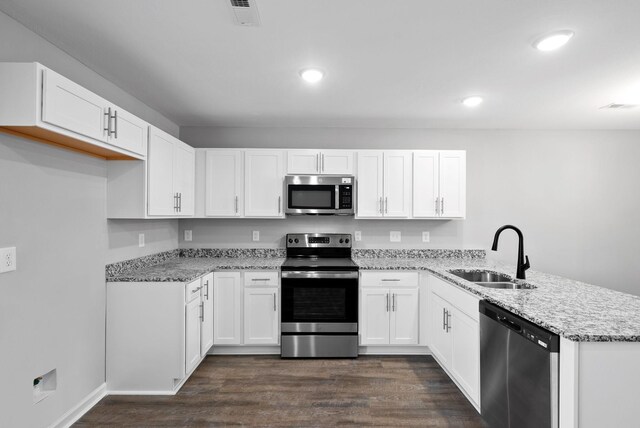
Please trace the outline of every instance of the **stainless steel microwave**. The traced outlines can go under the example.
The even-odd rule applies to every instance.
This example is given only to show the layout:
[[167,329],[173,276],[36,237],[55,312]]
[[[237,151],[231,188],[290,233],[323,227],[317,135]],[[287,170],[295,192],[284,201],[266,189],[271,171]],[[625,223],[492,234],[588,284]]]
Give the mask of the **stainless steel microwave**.
[[354,215],[355,197],[355,178],[351,176],[296,175],[287,175],[285,179],[285,214],[294,215]]

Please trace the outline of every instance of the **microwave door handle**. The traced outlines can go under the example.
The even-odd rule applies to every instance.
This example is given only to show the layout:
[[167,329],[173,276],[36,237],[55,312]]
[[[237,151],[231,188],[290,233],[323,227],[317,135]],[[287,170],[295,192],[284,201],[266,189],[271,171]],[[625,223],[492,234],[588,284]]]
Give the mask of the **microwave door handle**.
[[336,184],[335,189],[335,205],[334,209],[337,210],[339,209],[340,189],[340,186]]

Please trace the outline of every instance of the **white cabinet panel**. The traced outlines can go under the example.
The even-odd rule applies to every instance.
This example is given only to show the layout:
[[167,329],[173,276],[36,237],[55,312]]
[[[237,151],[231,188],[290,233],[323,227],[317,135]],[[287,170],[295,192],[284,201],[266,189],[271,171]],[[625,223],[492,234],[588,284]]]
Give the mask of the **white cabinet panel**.
[[460,311],[453,308],[451,320],[452,344],[451,365],[450,369],[458,381],[475,402],[479,403],[480,394],[479,387],[479,370],[480,366],[479,355],[479,326],[477,322]]
[[389,217],[402,218],[411,216],[411,189],[412,185],[411,162],[411,152],[384,152],[384,216]]
[[466,213],[466,152],[462,151],[441,151],[440,156],[440,194],[441,216],[451,218],[464,217]]
[[320,152],[317,150],[289,150],[287,153],[287,174],[316,174],[320,173]]
[[177,201],[173,186],[174,180],[174,143],[172,138],[163,132],[155,128],[151,128],[148,152],[148,215],[171,216],[176,214]]
[[431,342],[429,345],[431,350],[439,359],[442,364],[446,366],[450,366],[452,347],[452,342],[451,335],[449,335],[446,326],[446,315],[447,303],[436,294],[431,293],[431,308],[430,312],[431,320]]
[[439,196],[439,151],[416,151],[413,156],[413,217],[420,218],[427,218],[436,217],[439,212],[438,200]]
[[245,217],[267,217],[284,218],[283,201],[284,152],[276,150],[247,150],[245,153]]
[[182,216],[193,216],[195,209],[195,150],[191,147],[177,140],[174,144],[174,193],[178,193],[178,208],[177,215]]
[[358,163],[357,168],[357,217],[382,217],[383,213],[382,207],[383,201],[383,152],[379,151],[362,151],[357,154]]
[[237,217],[242,216],[244,203],[243,190],[243,155],[242,151],[236,150],[207,150],[205,164],[205,215],[211,217]]
[[353,175],[354,171],[353,164],[353,152],[344,150],[328,150],[320,153],[320,160],[321,172],[322,174],[347,175]]
[[390,344],[413,345],[418,344],[419,340],[419,292],[418,288],[405,289],[401,288],[393,288],[389,290],[391,295],[390,330]]
[[380,345],[389,344],[389,320],[390,300],[389,289],[381,288],[361,288],[361,306],[359,327],[360,329],[360,345]]
[[200,352],[201,357],[204,357],[213,345],[214,307],[213,273],[211,273],[202,278],[201,285],[202,283],[202,297],[203,309],[201,325]]
[[196,298],[187,304],[186,309],[186,323],[185,321],[186,330],[185,341],[186,339],[185,351],[186,357],[185,362],[186,366],[185,369],[187,373],[194,369],[199,361],[201,356],[200,347],[201,323],[201,314],[202,310],[200,298]]
[[278,314],[279,302],[278,287],[252,287],[244,289],[244,344],[251,345],[277,345],[279,342],[279,318]]
[[113,118],[111,119],[111,134],[109,138],[109,143],[120,148],[145,156],[147,152],[148,134],[149,124],[141,119],[126,111],[116,106],[112,105]]
[[106,114],[108,102],[90,91],[50,70],[44,70],[43,91],[42,121],[103,142],[107,142],[107,118]]
[[226,345],[229,344],[240,344],[242,341],[242,331],[241,327],[242,317],[242,284],[239,272],[214,272],[214,344]]

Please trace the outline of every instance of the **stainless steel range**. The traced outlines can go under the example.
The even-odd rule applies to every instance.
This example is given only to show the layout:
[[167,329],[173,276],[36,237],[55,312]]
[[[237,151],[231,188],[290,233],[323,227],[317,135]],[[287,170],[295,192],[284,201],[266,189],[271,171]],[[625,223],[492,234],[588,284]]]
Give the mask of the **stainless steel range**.
[[286,238],[287,258],[282,266],[281,343],[281,357],[288,358],[356,358],[358,354],[358,267],[351,259],[352,238],[350,234],[288,234]]

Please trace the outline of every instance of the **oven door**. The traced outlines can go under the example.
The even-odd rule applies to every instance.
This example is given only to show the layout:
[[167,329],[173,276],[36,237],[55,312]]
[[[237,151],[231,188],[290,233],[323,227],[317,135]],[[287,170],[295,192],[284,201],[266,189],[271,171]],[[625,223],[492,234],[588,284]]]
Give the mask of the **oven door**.
[[286,184],[286,205],[285,214],[335,214],[336,210],[336,185],[320,184]]
[[281,333],[357,333],[358,309],[358,272],[326,272],[284,271],[282,275]]

